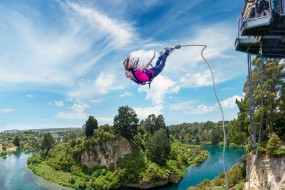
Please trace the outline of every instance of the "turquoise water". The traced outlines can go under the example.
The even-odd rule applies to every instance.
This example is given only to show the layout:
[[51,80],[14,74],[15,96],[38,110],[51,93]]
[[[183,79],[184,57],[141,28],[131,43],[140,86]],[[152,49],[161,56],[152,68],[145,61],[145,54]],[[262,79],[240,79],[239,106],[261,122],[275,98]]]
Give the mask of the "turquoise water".
[[[161,188],[158,189],[160,190],[186,190],[188,187],[197,185],[205,179],[207,179],[212,180],[222,172],[223,172],[222,155],[223,148],[219,146],[211,146],[209,145],[205,147],[205,149],[208,153],[208,159],[200,165],[188,167],[186,173],[183,177],[182,181],[178,184],[173,185]],[[225,163],[226,169],[227,171],[233,167],[237,163],[241,162],[241,158],[245,153],[246,152],[242,149],[232,148],[228,148],[226,149],[225,158]]]
[[[67,190],[71,188],[63,187],[35,175],[27,168],[26,163],[28,158],[32,153],[25,154],[25,153],[18,151],[17,152],[7,157],[6,159],[0,158],[0,189],[11,190]],[[219,173],[223,171],[222,162],[222,147],[212,146],[207,146],[204,148],[208,151],[209,155],[207,160],[199,166],[189,167],[181,182],[176,185],[172,185],[157,189],[161,190],[184,190],[191,186],[195,185],[199,183],[205,179],[212,179],[216,177]],[[227,148],[226,153],[226,169],[228,170],[234,165],[240,161],[241,157],[244,153],[244,151],[240,149]]]
[[28,157],[29,157],[33,154],[31,153],[25,154],[25,153],[18,151],[12,155],[8,155],[6,159],[0,158],[0,189],[3,190],[66,190],[71,188],[66,188],[58,185],[54,183],[48,181],[42,178],[35,175],[27,168],[26,164]]

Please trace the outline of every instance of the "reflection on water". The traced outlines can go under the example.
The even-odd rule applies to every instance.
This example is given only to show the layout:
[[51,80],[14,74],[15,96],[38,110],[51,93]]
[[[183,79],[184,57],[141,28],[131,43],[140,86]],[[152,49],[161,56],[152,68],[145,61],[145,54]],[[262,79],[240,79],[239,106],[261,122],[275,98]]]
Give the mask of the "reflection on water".
[[[0,189],[11,190],[70,190],[71,188],[62,187],[54,183],[35,175],[27,168],[26,164],[28,157],[32,155],[32,153],[28,153],[26,154],[20,151],[18,151],[13,154],[6,157],[6,159],[0,158]],[[184,190],[199,183],[205,179],[214,179],[219,173],[223,172],[222,159],[222,147],[214,146],[206,146],[205,148],[208,152],[209,157],[205,162],[198,166],[189,167],[186,173],[183,177],[183,180],[178,184],[156,189],[163,190]],[[241,157],[245,152],[241,149],[227,148],[225,157],[226,163],[226,169],[228,170],[234,165],[240,161]]]
[[[212,146],[208,145],[204,147],[206,148],[205,149],[208,153],[208,159],[204,162],[201,164],[197,166],[188,167],[187,170],[186,174],[184,175],[182,180],[179,184],[167,186],[168,187],[159,188],[159,190],[186,190],[188,187],[197,185],[205,179],[207,179],[212,180],[222,172],[223,172],[222,155],[223,147],[219,146]],[[236,164],[240,162],[241,162],[241,158],[245,153],[246,152],[242,149],[232,148],[228,148],[226,149],[225,160],[225,164],[227,172],[230,168],[231,168]]]
[[66,190],[71,188],[66,188],[58,185],[54,183],[48,181],[42,178],[35,175],[27,168],[26,163],[28,158],[33,153],[30,153],[26,154],[20,151],[16,151],[14,154],[7,156],[7,158],[6,159],[0,158],[0,189],[11,190],[51,190],[49,189],[56,190]]

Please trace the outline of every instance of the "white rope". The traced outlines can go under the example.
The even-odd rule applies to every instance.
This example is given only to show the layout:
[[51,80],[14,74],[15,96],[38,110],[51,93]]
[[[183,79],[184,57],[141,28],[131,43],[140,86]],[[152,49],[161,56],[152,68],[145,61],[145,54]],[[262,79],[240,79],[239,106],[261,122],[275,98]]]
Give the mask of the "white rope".
[[226,133],[224,123],[224,115],[223,110],[217,95],[215,85],[214,76],[211,68],[209,64],[205,58],[204,59],[203,53],[207,46],[208,45],[200,45],[192,44],[190,45],[181,45],[181,47],[194,46],[199,46],[203,47],[202,52],[201,50],[201,55],[203,59],[206,63],[211,73],[212,79],[212,84],[214,93],[218,104],[221,112],[222,118],[222,123],[224,139],[223,153],[222,156],[223,167],[225,178],[226,186],[226,190],[228,190],[228,181],[226,172],[225,163],[225,157],[226,141]]

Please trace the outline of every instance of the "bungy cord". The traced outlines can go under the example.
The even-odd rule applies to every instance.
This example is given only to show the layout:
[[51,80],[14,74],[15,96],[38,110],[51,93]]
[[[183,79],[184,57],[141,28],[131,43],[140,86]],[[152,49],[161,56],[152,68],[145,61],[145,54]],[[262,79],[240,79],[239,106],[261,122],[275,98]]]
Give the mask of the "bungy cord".
[[216,90],[215,84],[214,77],[212,70],[209,64],[203,55],[204,50],[206,49],[207,45],[202,45],[192,44],[190,45],[176,45],[174,49],[180,49],[182,47],[196,46],[200,46],[203,47],[202,52],[201,50],[201,55],[203,59],[206,63],[211,73],[212,81],[212,85],[216,100],[219,105],[220,111],[221,111],[222,119],[222,123],[224,139],[223,151],[222,158],[223,163],[223,167],[225,178],[226,186],[226,190],[228,190],[228,182],[226,170],[225,165],[225,158],[226,140],[226,133],[224,123],[224,115],[223,110],[217,95]]

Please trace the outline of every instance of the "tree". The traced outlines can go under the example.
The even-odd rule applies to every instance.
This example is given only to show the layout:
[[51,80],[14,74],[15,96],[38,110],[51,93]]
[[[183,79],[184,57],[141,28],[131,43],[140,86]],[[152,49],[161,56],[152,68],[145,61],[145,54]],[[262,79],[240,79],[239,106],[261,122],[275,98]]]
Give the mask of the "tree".
[[144,127],[147,132],[152,135],[154,134],[155,130],[156,120],[156,116],[154,114],[150,114],[152,115],[149,115],[147,119],[145,119],[144,123]]
[[15,136],[13,142],[15,146],[20,147],[20,140],[19,136]]
[[156,119],[155,122],[155,131],[161,129],[162,128],[166,128],[166,126],[164,118],[161,114],[159,114]]
[[155,162],[160,165],[163,166],[165,165],[171,150],[171,146],[169,137],[167,136],[166,129],[160,129],[153,134],[146,143],[146,147],[148,158],[153,162]]
[[280,143],[280,138],[274,133],[273,133],[270,138],[269,140],[266,148],[267,154],[269,157],[273,157],[275,156],[275,152],[278,148],[278,144]]
[[127,106],[120,106],[118,110],[118,116],[117,114],[114,118],[114,127],[115,133],[124,137],[130,140],[131,138],[132,140],[134,136],[137,132],[137,129],[139,120],[137,117],[137,115],[133,109]]
[[45,133],[42,141],[42,149],[45,150],[47,149],[48,150],[53,147],[55,142],[53,137],[51,133]]
[[95,116],[89,116],[89,117],[85,124],[85,133],[86,137],[90,137],[94,135],[94,129],[98,129],[98,125],[97,120],[93,117]]
[[212,136],[211,140],[213,145],[216,145],[223,140],[223,137],[222,128],[218,126],[216,126],[216,127],[212,129]]
[[[285,76],[284,72],[285,64],[273,59],[266,59],[262,65],[262,74],[261,71],[261,66],[260,68],[261,58],[257,58],[252,61],[253,65],[252,76],[252,85],[254,101],[255,108],[254,113],[254,120],[257,133],[260,125],[260,118],[261,114],[263,115],[262,128],[264,134],[271,134],[274,132],[281,134],[284,131],[285,121],[283,118],[285,118],[285,80]],[[242,129],[243,133],[247,131],[245,130],[249,124],[249,108],[250,96],[248,91],[249,83],[248,78],[244,86],[244,91],[245,95],[243,100],[236,102],[240,110],[237,121],[239,126],[238,126],[237,130]],[[263,135],[261,141],[267,138],[267,135]],[[263,82],[261,87],[261,77],[261,75]],[[255,138],[254,141],[258,141]],[[262,100],[263,102],[263,107],[262,104]]]
[[144,127],[147,132],[152,135],[153,135],[155,131],[159,130],[161,128],[166,128],[166,127],[165,123],[164,118],[160,113],[157,118],[154,114],[150,114],[152,115],[149,115],[147,119],[145,119],[144,123]]

